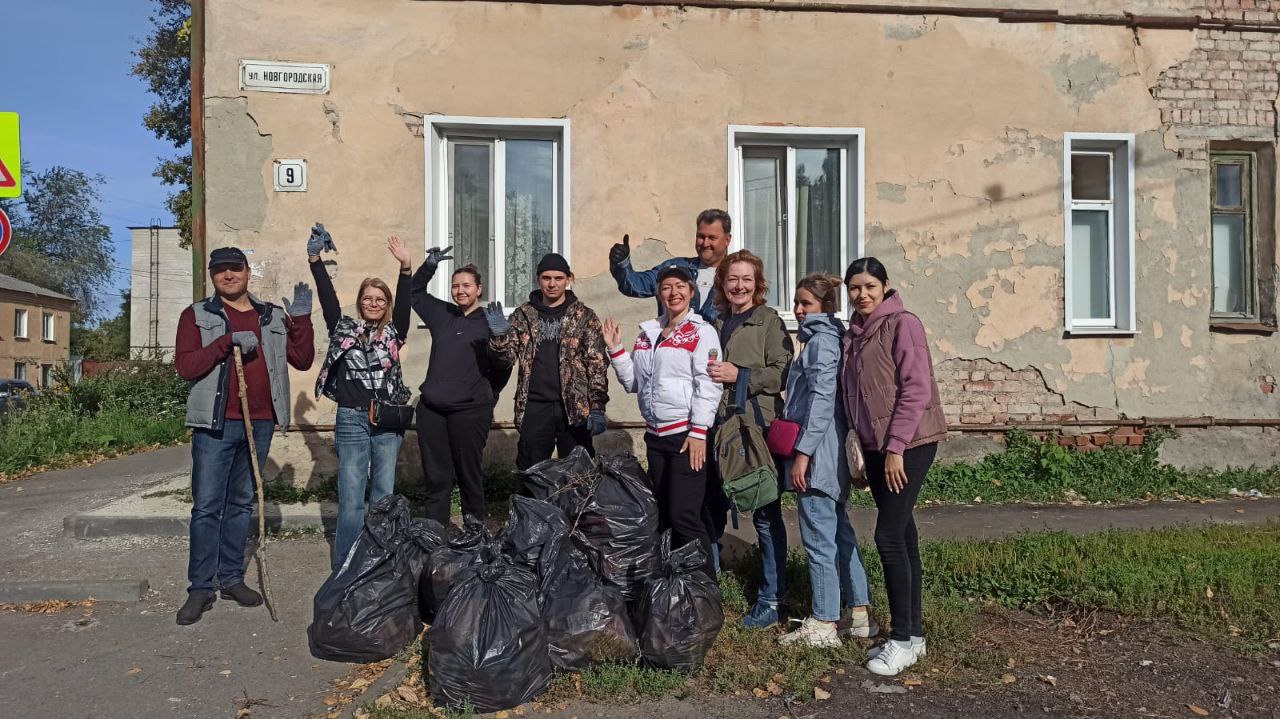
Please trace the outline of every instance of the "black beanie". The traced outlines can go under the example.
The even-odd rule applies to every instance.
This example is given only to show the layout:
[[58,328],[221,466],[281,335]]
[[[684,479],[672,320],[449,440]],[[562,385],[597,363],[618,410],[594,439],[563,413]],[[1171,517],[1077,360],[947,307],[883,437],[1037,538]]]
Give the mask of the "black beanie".
[[562,272],[567,275],[572,275],[569,264],[563,256],[557,253],[549,253],[542,258],[537,266],[535,275],[538,276],[545,272]]

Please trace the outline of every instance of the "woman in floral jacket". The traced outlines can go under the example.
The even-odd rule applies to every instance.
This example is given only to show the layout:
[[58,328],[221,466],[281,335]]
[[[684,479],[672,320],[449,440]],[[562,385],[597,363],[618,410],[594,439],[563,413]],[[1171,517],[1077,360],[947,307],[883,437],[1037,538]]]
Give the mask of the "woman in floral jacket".
[[321,224],[316,226],[307,245],[308,258],[329,335],[329,344],[315,387],[316,396],[324,395],[338,403],[335,427],[335,442],[339,462],[338,471],[339,511],[331,562],[334,571],[341,567],[363,524],[367,506],[394,492],[396,462],[405,433],[373,427],[369,419],[370,405],[374,398],[406,405],[411,395],[402,378],[400,351],[409,330],[411,299],[411,260],[408,250],[397,236],[389,237],[386,248],[401,266],[394,301],[391,289],[379,278],[366,278],[361,282],[357,296],[358,317],[344,316],[331,280],[320,258],[321,249],[333,249],[332,240]]

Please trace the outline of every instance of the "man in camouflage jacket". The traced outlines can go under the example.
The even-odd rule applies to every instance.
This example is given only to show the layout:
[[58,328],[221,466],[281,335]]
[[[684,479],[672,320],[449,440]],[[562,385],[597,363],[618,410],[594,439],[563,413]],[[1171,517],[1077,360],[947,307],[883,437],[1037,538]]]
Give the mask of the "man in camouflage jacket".
[[515,404],[515,423],[519,431],[516,468],[522,470],[551,457],[553,449],[563,458],[577,445],[594,454],[593,437],[606,429],[605,408],[608,401],[607,371],[609,362],[600,321],[596,313],[578,300],[568,286],[574,277],[566,260],[554,252],[543,257],[536,270],[539,288],[530,293],[530,299],[505,318],[500,303],[491,303],[485,311],[491,327],[490,349],[517,368],[518,383]]

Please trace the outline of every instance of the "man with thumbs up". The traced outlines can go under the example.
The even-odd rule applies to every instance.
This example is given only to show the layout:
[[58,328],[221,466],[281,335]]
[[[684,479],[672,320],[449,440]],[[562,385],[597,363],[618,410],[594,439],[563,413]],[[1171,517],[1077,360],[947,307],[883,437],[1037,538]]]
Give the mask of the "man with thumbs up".
[[718,312],[713,302],[713,289],[716,269],[727,253],[731,240],[731,219],[728,213],[719,209],[708,209],[699,214],[696,221],[695,248],[698,256],[685,258],[672,258],[648,270],[636,270],[631,267],[629,237],[625,234],[622,242],[614,245],[609,252],[610,271],[623,295],[631,297],[655,297],[657,288],[657,278],[662,271],[673,266],[679,267],[697,279],[697,294],[692,305],[703,318],[713,324],[717,318]]

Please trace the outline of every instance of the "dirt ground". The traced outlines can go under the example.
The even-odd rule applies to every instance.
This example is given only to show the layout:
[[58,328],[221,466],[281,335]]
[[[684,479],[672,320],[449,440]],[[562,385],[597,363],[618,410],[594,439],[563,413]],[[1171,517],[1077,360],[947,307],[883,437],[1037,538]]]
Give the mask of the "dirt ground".
[[[1174,718],[1202,716],[1280,719],[1280,649],[1265,657],[1252,657],[1158,625],[1102,613],[1032,613],[989,610],[983,613],[974,641],[960,654],[931,657],[898,678],[877,678],[858,666],[841,667],[829,674],[822,686],[831,695],[829,699],[797,701],[784,695],[763,701],[748,697],[696,697],[626,705],[574,702],[553,708],[551,716],[560,719],[640,719],[650,717],[689,719],[825,719],[900,716],[924,719],[966,717],[1129,717]],[[527,716],[545,715],[546,707],[530,708]]]

